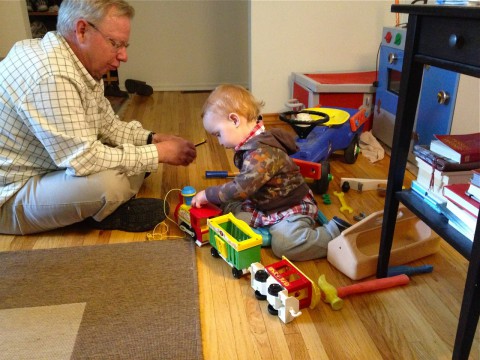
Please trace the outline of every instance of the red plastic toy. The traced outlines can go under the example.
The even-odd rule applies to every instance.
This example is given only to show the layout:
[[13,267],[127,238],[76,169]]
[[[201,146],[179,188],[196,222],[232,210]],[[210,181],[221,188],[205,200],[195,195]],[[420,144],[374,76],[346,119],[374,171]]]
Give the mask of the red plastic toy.
[[174,217],[181,230],[193,238],[198,246],[202,246],[209,243],[209,229],[207,223],[207,219],[219,216],[223,212],[219,208],[211,204],[207,204],[200,208],[191,208],[191,199],[196,194],[196,190],[190,186],[185,186],[182,190],[179,196],[179,203],[176,207],[174,213]]

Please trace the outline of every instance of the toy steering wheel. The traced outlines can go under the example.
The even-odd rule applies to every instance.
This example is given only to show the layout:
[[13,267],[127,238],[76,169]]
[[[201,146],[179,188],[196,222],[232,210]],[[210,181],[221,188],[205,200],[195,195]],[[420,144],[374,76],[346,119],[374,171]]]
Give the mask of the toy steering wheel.
[[[316,126],[321,125],[326,123],[330,120],[330,116],[326,113],[312,110],[305,110],[298,111],[290,111],[279,114],[279,119],[290,124],[300,138],[301,139],[305,139]],[[312,115],[312,119],[307,121],[305,120],[300,120],[295,117],[299,114],[305,114]]]

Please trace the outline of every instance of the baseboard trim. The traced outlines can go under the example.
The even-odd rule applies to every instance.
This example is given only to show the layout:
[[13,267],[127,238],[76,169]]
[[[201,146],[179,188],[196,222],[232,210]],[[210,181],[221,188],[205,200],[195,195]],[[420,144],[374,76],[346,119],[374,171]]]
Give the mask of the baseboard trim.
[[279,114],[277,113],[269,113],[267,114],[262,114],[264,124],[267,126],[268,125],[277,125],[281,123],[283,123],[279,118]]
[[155,91],[210,91],[214,89],[219,85],[225,83],[234,83],[242,86],[248,89],[248,84],[243,83],[231,82],[222,82],[218,83],[209,83],[187,84],[149,84],[153,89]]

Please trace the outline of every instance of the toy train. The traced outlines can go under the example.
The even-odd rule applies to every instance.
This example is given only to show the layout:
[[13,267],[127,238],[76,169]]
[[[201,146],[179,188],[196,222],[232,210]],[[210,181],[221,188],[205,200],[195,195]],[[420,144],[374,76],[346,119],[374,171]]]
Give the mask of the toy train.
[[174,211],[174,217],[180,229],[186,234],[192,238],[199,247],[209,243],[212,245],[211,252],[212,256],[217,258],[222,257],[232,268],[232,273],[235,278],[239,278],[248,271],[251,264],[260,261],[260,252],[262,244],[266,243],[270,241],[270,233],[266,234],[261,231],[254,232],[248,224],[236,218],[231,213],[221,216],[222,210],[211,204],[207,204],[200,208],[191,207],[191,200],[197,191],[191,186],[186,186],[181,191],[179,195],[179,202]]
[[232,275],[239,280],[246,272],[251,272],[251,286],[255,291],[255,295],[258,300],[267,300],[269,313],[278,316],[285,324],[302,314],[300,309],[307,307],[314,308],[320,300],[320,290],[317,285],[306,276],[284,256],[280,261],[265,267],[260,263],[261,255],[262,236],[254,231],[244,222],[234,217],[232,213],[208,219],[207,223],[209,228],[209,241],[212,246],[211,251],[211,256],[223,258],[232,268]]
[[[209,243],[209,232],[207,223],[207,219],[213,218],[222,215],[222,210],[221,209],[212,204],[207,204],[198,209],[191,206],[191,201],[196,192],[196,190],[191,186],[186,186],[181,191],[179,195],[179,202],[176,207],[174,213],[174,218],[176,223],[183,232],[192,238],[199,247]],[[264,228],[259,228],[252,231],[261,235],[262,241],[262,246],[270,246],[271,236],[268,230]]]
[[191,186],[186,186],[181,191],[179,198],[179,203],[176,207],[174,213],[174,217],[181,230],[192,238],[199,247],[209,243],[209,232],[207,223],[207,219],[221,215],[222,211],[217,207],[211,204],[207,204],[201,208],[195,208],[191,206],[191,201],[196,192],[196,190]]

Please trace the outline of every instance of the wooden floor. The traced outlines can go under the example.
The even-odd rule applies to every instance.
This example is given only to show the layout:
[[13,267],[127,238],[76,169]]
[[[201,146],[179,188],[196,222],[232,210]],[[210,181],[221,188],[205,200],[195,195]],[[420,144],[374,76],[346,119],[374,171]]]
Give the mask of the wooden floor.
[[[232,278],[231,269],[223,260],[211,257],[209,246],[196,249],[200,292],[203,348],[205,359],[393,359],[447,359],[451,357],[467,267],[467,261],[442,240],[440,251],[411,265],[433,264],[434,273],[414,276],[407,286],[374,293],[347,297],[342,311],[333,311],[327,304],[321,303],[313,310],[304,310],[302,315],[289,324],[283,324],[277,317],[268,314],[265,302],[256,301],[247,276],[239,280]],[[165,198],[173,209],[178,200],[178,190],[189,184],[198,189],[225,181],[220,179],[204,179],[205,170],[234,170],[230,151],[225,150],[202,129],[200,118],[201,107],[208,94],[200,92],[155,92],[153,96],[145,98],[133,96],[119,113],[124,120],[138,119],[148,128],[155,131],[179,134],[195,142],[207,138],[207,144],[198,147],[198,159],[188,167],[161,166],[160,171],[147,178],[139,196]],[[384,198],[374,191],[359,192],[351,190],[346,195],[347,203],[355,210],[352,215],[345,215],[339,211],[340,204],[332,191],[340,191],[339,182],[341,177],[386,179],[389,161],[388,157],[373,165],[361,155],[353,166],[343,163],[342,156],[334,154],[331,159],[331,171],[334,177],[329,188],[333,204],[324,205],[318,196],[322,211],[328,218],[337,215],[355,224],[353,216],[361,212],[368,214],[383,209]],[[32,236],[0,236],[0,251],[10,251],[142,241],[146,241],[147,233],[126,233],[118,231],[98,231],[72,226],[67,228]],[[313,261],[300,262],[296,265],[315,282],[320,274],[326,274],[328,281],[338,287],[354,283],[328,263],[325,258]],[[471,352],[471,359],[480,359],[480,341],[477,333]],[[277,261],[269,249],[262,249],[262,263],[269,264]],[[182,235],[175,224],[168,221],[170,236]],[[409,187],[413,175],[407,171],[405,186]]]

